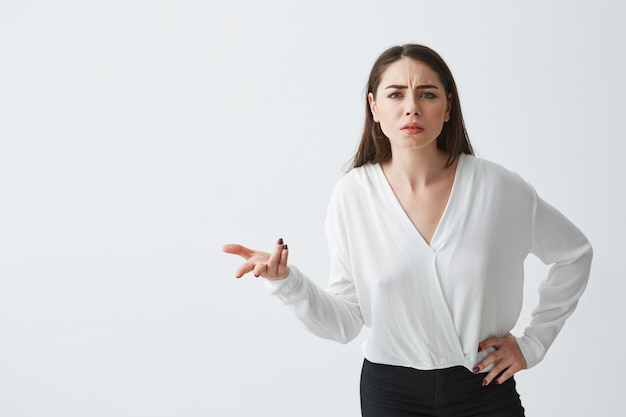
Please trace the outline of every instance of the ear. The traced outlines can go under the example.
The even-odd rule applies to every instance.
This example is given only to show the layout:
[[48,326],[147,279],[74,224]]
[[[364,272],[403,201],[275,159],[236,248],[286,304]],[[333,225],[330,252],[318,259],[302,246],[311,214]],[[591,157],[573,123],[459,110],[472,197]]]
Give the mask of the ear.
[[447,104],[446,111],[444,117],[444,122],[448,122],[450,119],[451,105],[452,95],[450,92],[447,97]]
[[373,118],[374,122],[379,122],[377,111],[376,104],[373,94],[372,92],[368,93],[368,101],[371,113],[372,113]]

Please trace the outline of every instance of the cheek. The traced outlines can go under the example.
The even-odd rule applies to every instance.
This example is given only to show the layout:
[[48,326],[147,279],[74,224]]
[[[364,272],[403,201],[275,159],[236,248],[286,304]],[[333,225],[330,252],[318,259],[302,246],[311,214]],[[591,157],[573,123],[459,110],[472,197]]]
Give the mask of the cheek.
[[396,117],[403,114],[404,110],[404,105],[399,101],[397,102],[386,102],[381,106],[378,107],[379,117]]
[[445,105],[438,108],[437,112],[440,116],[444,122],[448,122],[450,118],[450,111],[449,106]]
[[384,123],[388,118],[389,120],[390,111],[389,107],[379,103],[373,107],[372,113],[376,122]]

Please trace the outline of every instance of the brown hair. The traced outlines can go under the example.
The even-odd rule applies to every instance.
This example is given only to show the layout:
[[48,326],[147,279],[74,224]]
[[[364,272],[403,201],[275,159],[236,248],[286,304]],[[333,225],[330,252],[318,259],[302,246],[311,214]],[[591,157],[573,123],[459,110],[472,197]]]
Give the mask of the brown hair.
[[375,62],[370,73],[365,96],[366,116],[361,141],[353,161],[353,167],[358,167],[368,163],[378,163],[388,161],[391,157],[391,149],[388,138],[383,133],[379,124],[374,121],[367,98],[368,94],[372,93],[376,99],[376,93],[384,73],[388,66],[404,57],[410,58],[428,65],[438,76],[445,89],[446,95],[450,96],[451,111],[449,121],[444,124],[441,134],[437,137],[437,147],[448,154],[447,166],[452,165],[461,153],[474,154],[464,123],[455,81],[450,70],[442,58],[433,50],[425,46],[416,44],[406,44],[392,47],[383,52]]

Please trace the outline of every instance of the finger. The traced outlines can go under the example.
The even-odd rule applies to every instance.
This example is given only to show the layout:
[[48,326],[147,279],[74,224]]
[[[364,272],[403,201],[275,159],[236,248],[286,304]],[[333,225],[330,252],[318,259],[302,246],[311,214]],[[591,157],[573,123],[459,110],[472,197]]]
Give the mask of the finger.
[[278,268],[283,248],[285,246],[282,238],[279,238],[276,243],[275,247],[268,260],[268,266],[267,270],[270,275],[277,275],[278,271]]
[[224,252],[240,256],[246,259],[250,258],[254,255],[255,251],[246,247],[242,245],[236,244],[227,244],[222,247]]
[[473,372],[475,373],[479,373],[479,372],[493,364],[496,364],[497,361],[501,359],[500,354],[498,351],[494,351],[488,355],[480,362],[474,367]]
[[516,343],[513,346],[512,351],[509,355],[507,360],[510,362],[510,365],[506,367],[505,371],[496,379],[496,383],[501,384],[508,380],[510,378],[516,373],[522,370],[527,368],[527,363],[519,347],[514,339],[512,340]]
[[255,265],[253,269],[253,273],[255,277],[259,277],[266,273],[267,269],[267,264],[265,263],[259,263]]
[[510,366],[494,381],[498,384],[501,384],[505,382],[509,379],[517,372],[522,369],[512,366]]
[[483,380],[483,385],[487,385],[494,381],[499,384],[503,383],[519,371],[527,367],[526,362],[516,345],[509,344],[508,347],[506,344],[512,341],[505,339],[500,349],[489,355],[474,368],[474,372],[476,373],[493,363],[493,367]]
[[484,378],[481,385],[485,386],[489,385],[497,376],[508,367],[504,365],[501,361],[496,364]]
[[478,352],[479,352],[483,351],[492,347],[496,348],[500,343],[500,338],[496,337],[491,337],[479,343],[478,348]]
[[287,265],[288,263],[288,258],[289,250],[287,245],[285,244],[282,249],[279,264],[279,268],[278,266],[279,271],[288,269]]
[[240,278],[247,273],[254,271],[255,265],[253,262],[245,262],[237,269],[235,274],[236,278]]

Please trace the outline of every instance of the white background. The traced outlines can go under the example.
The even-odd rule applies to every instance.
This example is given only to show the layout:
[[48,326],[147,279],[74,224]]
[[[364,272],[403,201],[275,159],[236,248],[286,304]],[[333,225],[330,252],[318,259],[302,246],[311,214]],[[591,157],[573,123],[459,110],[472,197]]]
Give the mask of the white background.
[[[626,8],[620,1],[252,1],[6,1],[0,1],[0,416],[187,416],[359,416],[358,381],[361,362],[360,344],[365,334],[346,346],[310,336],[287,310],[266,294],[261,278],[234,279],[239,260],[220,251],[224,243],[237,242],[267,251],[280,236],[290,245],[291,261],[322,286],[326,283],[327,255],[323,224],[327,200],[357,146],[364,113],[364,85],[374,59],[389,46],[410,42],[427,44],[442,54],[455,75],[470,136],[478,154],[518,172],[587,234],[596,249],[590,284],[577,309],[541,365],[518,375],[518,387],[529,416],[623,416],[624,284],[624,109],[626,62]],[[535,260],[528,260],[526,303],[519,329],[527,323],[537,284],[547,270]]]

